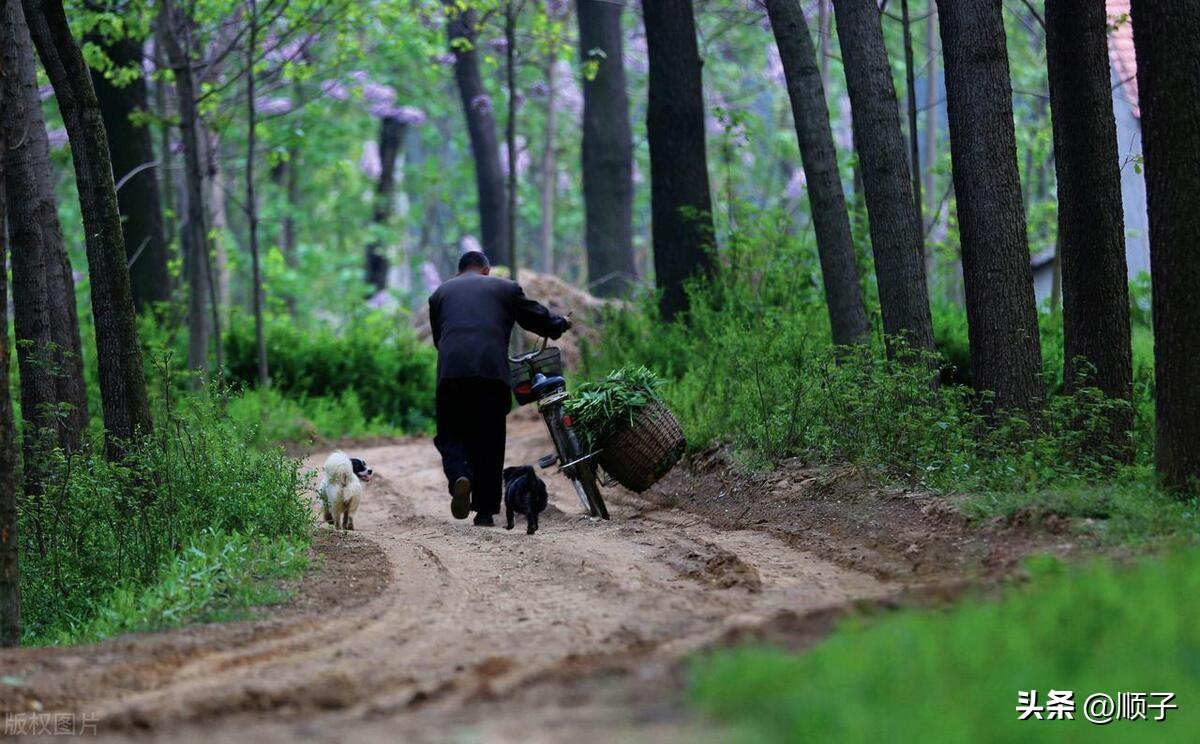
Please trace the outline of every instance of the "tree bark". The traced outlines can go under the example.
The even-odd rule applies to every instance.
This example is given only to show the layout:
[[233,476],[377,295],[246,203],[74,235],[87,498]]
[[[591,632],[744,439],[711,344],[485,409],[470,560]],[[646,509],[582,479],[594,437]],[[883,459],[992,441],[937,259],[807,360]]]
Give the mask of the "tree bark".
[[[396,162],[406,135],[407,125],[394,117],[384,117],[380,123],[379,148],[381,168],[373,211],[373,223],[385,227],[390,219],[394,195]],[[366,265],[366,281],[374,287],[374,292],[384,291],[387,287],[387,280],[389,269],[389,262],[386,256],[380,253],[381,245],[374,239],[367,248]]]
[[[131,287],[137,312],[143,312],[153,304],[170,300],[171,294],[167,243],[164,232],[158,182],[159,164],[155,157],[150,128],[146,123],[135,123],[131,117],[146,113],[149,109],[146,81],[141,74],[122,87],[117,87],[100,71],[92,70],[91,74],[104,122],[113,163],[114,177],[119,184],[118,197],[128,258]],[[115,66],[122,68],[134,66],[141,71],[143,59],[143,41],[125,38],[106,44],[102,38],[92,38],[93,42],[101,45]]]
[[1200,257],[1195,244],[1200,231],[1200,213],[1195,204],[1195,195],[1200,192],[1200,57],[1195,54],[1196,39],[1200,38],[1200,4],[1194,0],[1133,0],[1132,9],[1148,203],[1153,300],[1156,400],[1156,465],[1159,476],[1167,487],[1200,491],[1200,332]]
[[710,273],[715,263],[715,239],[707,168],[701,60],[697,46],[695,22],[691,0],[649,0],[642,5],[649,57],[647,125],[651,170],[652,241],[657,286],[661,292],[660,308],[663,318],[670,321],[688,309],[685,283],[692,278]]
[[903,339],[914,350],[932,352],[934,347],[931,316],[923,260],[923,237],[907,161],[897,101],[881,25],[881,15],[875,0],[834,0],[834,11],[852,111],[854,138],[862,172],[883,324],[890,354],[895,352],[893,339]]
[[188,284],[188,326],[189,332],[187,365],[189,370],[206,374],[208,370],[209,324],[206,315],[211,291],[210,282],[208,228],[204,197],[204,178],[195,85],[189,46],[182,37],[187,34],[189,21],[175,6],[173,0],[164,0],[160,29],[168,60],[174,74],[181,135],[185,164],[186,219],[183,231],[186,261],[185,266]]
[[[1054,283],[1061,291],[1064,331],[1064,380],[1067,390],[1075,389],[1080,371],[1077,359],[1092,366],[1085,384],[1098,387],[1109,397],[1130,401],[1132,394],[1132,368],[1127,273],[1117,135],[1113,110],[1107,39],[1107,20],[1104,5],[1084,0],[1047,0],[1045,8],[1046,46],[1058,192],[1058,238]],[[1110,442],[1127,451],[1133,412],[1127,408],[1114,417]]]
[[622,14],[625,4],[599,0],[577,0],[580,54],[582,62],[595,61],[595,75],[583,80],[582,178],[585,215],[585,241],[590,291],[599,296],[626,297],[638,279],[633,247],[633,145],[623,54]]
[[938,0],[945,69],[953,174],[961,238],[973,386],[978,390],[993,392],[996,409],[1035,411],[1044,399],[1037,317],[1017,162],[1011,88],[1000,0]]
[[58,217],[49,145],[38,92],[34,51],[20,2],[13,2],[0,18],[0,68],[7,105],[0,109],[0,122],[13,146],[4,152],[9,208],[9,239],[13,247],[13,292],[16,340],[22,387],[22,411],[26,424],[26,476],[32,476],[39,470],[33,466],[35,433],[46,428],[56,431],[55,444],[69,451],[78,451],[87,428],[87,395],[83,373],[80,336],[75,300],[74,282]]
[[768,0],[766,5],[783,66],[805,173],[833,340],[837,346],[866,342],[869,330],[852,239],[848,212],[829,120],[829,115],[815,50],[798,0]]
[[451,49],[455,57],[455,76],[469,132],[476,177],[482,247],[492,263],[498,265],[508,265],[512,259],[508,242],[508,217],[503,173],[501,169],[492,100],[486,90],[481,76],[476,41],[476,18],[474,10],[459,10],[453,0],[443,0],[448,9],[448,34]]
[[[7,240],[0,240],[0,647],[14,647],[20,644],[20,588],[19,584],[16,494],[16,448],[9,379],[10,360],[7,311],[8,306],[7,285]],[[7,218],[5,188],[6,158],[0,156],[0,237]],[[0,112],[16,105],[7,98],[9,85],[0,86]],[[6,27],[10,23],[8,0],[0,0],[0,15]],[[0,126],[0,152],[8,152],[7,126]],[[6,34],[0,36],[5,42],[5,75],[11,75],[12,68],[8,66],[8,46],[11,40]]]
[[107,452],[110,458],[122,457],[127,443],[152,431],[149,407],[116,193],[106,134],[87,66],[73,36],[60,0],[22,0],[33,41],[52,84],[70,139],[85,229]]

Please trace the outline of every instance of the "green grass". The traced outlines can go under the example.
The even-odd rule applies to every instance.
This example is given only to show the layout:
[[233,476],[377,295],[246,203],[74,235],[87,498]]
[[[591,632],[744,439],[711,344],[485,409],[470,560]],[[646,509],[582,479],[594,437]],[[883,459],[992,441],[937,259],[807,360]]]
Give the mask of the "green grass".
[[[335,396],[320,396],[297,399],[286,397],[274,388],[266,389],[248,389],[230,397],[227,404],[227,413],[231,419],[250,433],[251,441],[258,447],[270,447],[282,444],[304,444],[320,440],[330,441],[348,439],[390,436],[399,437],[414,430],[391,424],[382,418],[367,416],[356,393],[350,390]],[[418,430],[427,429],[428,425],[422,424]]]
[[[948,611],[907,611],[874,621],[849,621],[810,653],[800,655],[755,646],[717,653],[698,659],[692,668],[692,700],[701,710],[728,726],[729,740],[773,742],[1150,741],[1193,741],[1200,726],[1200,560],[1200,551],[1180,551],[1123,569],[1105,561],[1072,568],[1047,558],[1029,564],[1034,579],[1027,586],[1007,590],[1000,601],[970,600]],[[1091,725],[1082,715],[1083,702],[1091,693],[1154,692],[1174,692],[1180,709],[1169,711],[1165,722],[1119,721],[1106,726]],[[1049,689],[1075,691],[1077,710],[1073,721],[1017,721],[1017,691],[1037,689],[1043,702]]]
[[102,600],[94,616],[86,623],[59,630],[51,637],[31,639],[31,645],[67,645],[92,642],[120,634],[168,629],[191,623],[238,619],[251,606],[279,603],[288,597],[279,586],[280,581],[300,575],[308,565],[307,540],[291,538],[262,539],[236,533],[205,531],[165,564],[154,582],[145,586],[131,584],[119,587]]

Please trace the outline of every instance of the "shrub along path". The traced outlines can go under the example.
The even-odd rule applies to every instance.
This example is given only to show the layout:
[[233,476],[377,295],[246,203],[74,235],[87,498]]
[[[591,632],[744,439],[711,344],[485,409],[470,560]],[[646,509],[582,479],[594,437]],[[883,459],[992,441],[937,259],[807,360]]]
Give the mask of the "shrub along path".
[[[358,533],[328,535],[318,542],[325,553],[297,603],[262,620],[111,639],[98,645],[56,650],[26,649],[0,655],[7,682],[0,689],[0,709],[7,712],[64,710],[97,715],[101,734],[155,737],[170,741],[340,739],[352,730],[355,740],[464,736],[495,740],[560,739],[567,730],[576,738],[605,741],[628,725],[645,734],[683,733],[690,726],[679,700],[678,660],[689,652],[784,614],[831,613],[853,601],[891,596],[900,585],[827,561],[760,530],[716,527],[692,514],[614,492],[611,523],[585,520],[569,484],[557,475],[548,478],[552,501],[536,537],[451,520],[438,459],[429,439],[416,440],[358,451],[378,472],[356,520]],[[531,462],[549,448],[541,421],[515,417],[510,424],[509,462]]]

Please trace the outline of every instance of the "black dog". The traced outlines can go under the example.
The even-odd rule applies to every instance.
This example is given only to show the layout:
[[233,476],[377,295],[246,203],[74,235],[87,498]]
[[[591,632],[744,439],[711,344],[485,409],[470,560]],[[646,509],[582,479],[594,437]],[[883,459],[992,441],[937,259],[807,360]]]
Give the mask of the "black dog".
[[514,513],[524,514],[527,519],[527,534],[531,535],[535,533],[538,527],[538,515],[547,507],[548,496],[544,482],[536,474],[532,466],[505,467],[503,474],[505,485],[506,529],[512,530],[514,526]]

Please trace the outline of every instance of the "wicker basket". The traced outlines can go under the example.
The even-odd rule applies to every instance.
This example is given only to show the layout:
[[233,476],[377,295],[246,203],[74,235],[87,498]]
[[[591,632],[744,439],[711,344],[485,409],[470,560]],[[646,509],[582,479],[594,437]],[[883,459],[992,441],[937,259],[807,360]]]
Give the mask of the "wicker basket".
[[686,440],[678,421],[666,407],[657,402],[652,402],[639,413],[632,425],[604,438],[599,444],[601,451],[598,461],[605,471],[626,488],[639,493],[645,491],[665,475],[681,458],[686,448]]

